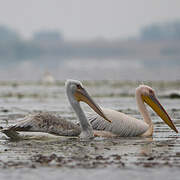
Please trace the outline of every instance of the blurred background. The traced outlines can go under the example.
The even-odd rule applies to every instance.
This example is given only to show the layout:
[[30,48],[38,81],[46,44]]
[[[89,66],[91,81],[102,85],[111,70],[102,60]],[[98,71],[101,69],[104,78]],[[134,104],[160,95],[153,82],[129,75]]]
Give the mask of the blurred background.
[[[89,93],[101,107],[113,109],[137,118],[142,119],[136,104],[134,93],[137,86],[141,83],[151,86],[154,90],[178,129],[180,130],[180,29],[180,0],[47,0],[0,0],[0,127],[6,127],[14,124],[29,113],[47,111],[73,122],[77,122],[77,117],[67,99],[64,84],[64,80],[69,78],[82,80]],[[4,135],[0,132],[0,179],[36,179],[60,178],[69,179],[75,178],[73,172],[78,174],[76,179],[86,179],[91,177],[95,179],[102,174],[103,179],[119,177],[127,174],[128,176],[122,179],[134,178],[147,177],[147,170],[142,171],[146,166],[151,174],[150,178],[154,177],[174,179],[179,172],[180,162],[180,135],[173,132],[157,117],[153,111],[149,111],[155,125],[153,139],[112,139],[108,140],[100,138],[92,142],[58,140],[52,141],[28,141],[16,142],[4,141]],[[34,161],[36,157],[46,157],[47,162]],[[85,111],[92,111],[87,105],[81,105]],[[56,162],[57,156],[59,160],[60,165]],[[23,167],[32,168],[30,171]],[[65,163],[66,158],[69,165]],[[104,175],[101,170],[106,171]],[[134,171],[131,167],[135,167]]]
[[6,1],[0,0],[0,80],[19,80],[23,81],[32,80],[40,80],[44,78],[49,78],[51,82],[54,79],[59,80],[63,80],[68,78],[90,80],[128,80],[135,81],[140,80],[144,81],[148,80],[157,81],[155,80],[172,81],[180,80],[180,0],[153,0],[149,1],[139,0],[135,1],[129,0],[124,1],[122,0],[56,0],[33,0],[29,1],[19,0],[15,1],[7,0]]

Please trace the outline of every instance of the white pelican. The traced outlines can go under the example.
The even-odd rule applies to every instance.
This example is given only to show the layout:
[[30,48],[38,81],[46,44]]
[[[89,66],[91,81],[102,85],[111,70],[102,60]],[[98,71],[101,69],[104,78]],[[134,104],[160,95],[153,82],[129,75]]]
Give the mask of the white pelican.
[[22,139],[18,132],[22,131],[31,132],[43,132],[56,135],[63,136],[76,136],[80,135],[81,138],[88,139],[94,137],[94,133],[92,128],[83,111],[80,106],[80,101],[83,101],[89,105],[92,109],[106,120],[109,121],[105,116],[100,108],[92,99],[84,88],[80,81],[72,80],[67,80],[65,85],[66,87],[66,92],[68,99],[78,118],[81,126],[81,129],[78,125],[71,122],[63,119],[51,114],[47,113],[47,112],[29,115],[25,117],[22,121],[18,122],[17,124],[1,130],[1,132],[5,133],[6,135],[12,139]]
[[46,71],[43,76],[42,80],[44,84],[46,84],[50,85],[55,83],[55,80],[53,76],[50,72]]
[[[94,130],[108,131],[108,132],[112,133],[111,136],[120,136],[124,137],[141,136],[152,136],[153,134],[153,124],[145,105],[144,102],[150,106],[161,118],[167,125],[177,133],[178,133],[178,131],[165,110],[157,99],[155,95],[155,93],[153,89],[145,85],[140,85],[136,90],[136,99],[139,110],[142,116],[144,121],[131,117],[120,112],[108,109],[102,109],[105,115],[108,119],[112,121],[112,123],[107,123],[109,122],[104,121],[104,119],[96,114],[94,115],[90,114],[88,118]],[[106,134],[103,135],[106,136]]]

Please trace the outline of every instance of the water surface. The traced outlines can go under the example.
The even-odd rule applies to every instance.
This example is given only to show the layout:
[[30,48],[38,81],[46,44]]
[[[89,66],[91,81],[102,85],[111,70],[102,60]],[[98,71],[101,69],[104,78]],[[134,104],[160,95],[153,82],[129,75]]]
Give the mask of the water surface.
[[[56,139],[45,140],[41,141],[37,140],[13,142],[6,139],[2,133],[0,136],[0,155],[0,178],[17,179],[23,178],[30,179],[38,178],[51,179],[67,178],[78,179],[90,178],[117,179],[121,178],[126,179],[132,178],[137,179],[141,177],[152,179],[162,178],[171,179],[179,179],[180,157],[180,144],[179,135],[174,132],[165,125],[160,118],[156,116],[154,112],[150,110],[151,116],[154,123],[155,131],[152,138],[120,138],[110,139],[96,138],[91,141],[81,141],[76,138],[68,138],[60,137]],[[65,95],[64,82],[59,81],[55,84],[51,85],[44,84],[40,82],[0,82],[0,126],[5,127],[17,122],[19,118],[23,118],[28,113],[39,111],[49,111],[53,113],[57,113],[67,119],[76,122],[76,116],[69,104]],[[135,89],[139,83],[124,81],[84,81],[83,83],[89,92],[100,106],[117,110],[138,118],[142,119],[137,109],[134,94]],[[179,82],[147,82],[147,84],[153,87],[156,91],[160,101],[172,118],[178,129],[180,128],[180,100],[179,98],[180,86]],[[89,107],[82,103],[84,111],[91,111]],[[147,176],[148,173],[152,176]]]

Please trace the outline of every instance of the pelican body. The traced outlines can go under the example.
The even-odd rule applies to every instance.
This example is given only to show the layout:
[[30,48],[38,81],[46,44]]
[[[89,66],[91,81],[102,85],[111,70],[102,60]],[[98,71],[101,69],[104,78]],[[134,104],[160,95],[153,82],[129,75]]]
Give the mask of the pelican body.
[[120,112],[109,109],[102,109],[104,114],[108,119],[112,121],[112,123],[107,123],[109,122],[104,121],[104,119],[96,114],[92,115],[92,113],[88,118],[94,130],[99,130],[112,133],[111,134],[111,136],[129,137],[138,136],[152,136],[153,134],[153,123],[148,112],[146,108],[145,103],[149,105],[160,117],[167,125],[177,133],[179,133],[169,116],[156,97],[155,94],[154,90],[148,86],[144,85],[140,85],[136,90],[136,99],[138,107],[139,110],[143,118],[143,121],[132,117]]
[[82,101],[86,103],[97,113],[101,116],[107,121],[112,122],[106,118],[101,109],[93,100],[80,82],[75,80],[67,80],[65,84],[67,97],[79,120],[80,124],[80,126],[64,119],[62,118],[46,112],[27,115],[23,120],[18,122],[17,124],[1,130],[1,132],[5,133],[6,135],[12,139],[21,139],[21,137],[18,132],[22,131],[27,132],[42,132],[60,136],[79,136],[84,139],[94,138],[94,133],[92,128],[83,111],[80,105],[80,101]]

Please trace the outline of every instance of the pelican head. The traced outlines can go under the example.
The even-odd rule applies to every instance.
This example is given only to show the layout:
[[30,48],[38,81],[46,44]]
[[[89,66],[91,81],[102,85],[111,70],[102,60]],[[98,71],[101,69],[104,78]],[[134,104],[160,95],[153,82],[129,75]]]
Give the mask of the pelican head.
[[85,89],[80,81],[76,80],[67,80],[65,84],[66,88],[66,92],[69,99],[72,104],[76,104],[80,102],[81,101],[85,102],[86,103],[97,113],[106,120],[110,122],[111,122],[104,114],[100,107],[96,104]]
[[178,133],[178,131],[175,126],[168,114],[160,103],[156,97],[155,92],[151,87],[145,85],[141,85],[136,89],[139,94],[140,92],[140,95],[143,101],[151,107],[164,122],[172,129],[177,133]]

